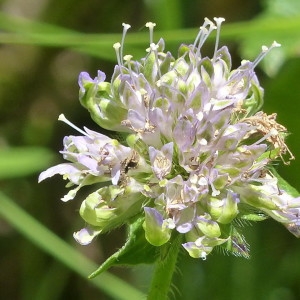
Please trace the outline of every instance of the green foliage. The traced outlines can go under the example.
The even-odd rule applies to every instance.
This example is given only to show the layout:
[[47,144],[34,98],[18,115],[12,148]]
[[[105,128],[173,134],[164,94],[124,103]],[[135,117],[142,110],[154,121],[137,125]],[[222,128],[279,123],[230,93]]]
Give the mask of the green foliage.
[[[20,208],[10,199],[2,193],[0,193],[0,202],[1,206],[0,215],[32,242],[49,254],[53,256],[58,260],[75,272],[84,277],[85,277],[95,268],[95,264],[88,259],[78,251],[47,229],[27,213]],[[119,299],[128,299],[127,296],[131,299],[140,299],[143,295],[141,293],[112,275],[108,274],[103,274],[99,279],[92,282],[95,285],[110,295]],[[115,289],[114,286],[118,286],[118,289]]]
[[117,252],[112,255],[95,271],[88,278],[93,278],[114,266],[133,266],[139,264],[150,264],[154,263],[157,258],[158,248],[153,246],[146,241],[144,231],[142,227],[143,219],[137,219],[135,222],[129,225],[127,241]]
[[295,56],[300,42],[300,36],[296,34],[300,26],[300,8],[299,1],[295,0],[279,1],[281,0],[265,0],[265,10],[260,13],[253,21],[254,26],[257,28],[256,33],[245,34],[245,38],[243,38],[241,45],[241,51],[243,56],[252,59],[256,57],[262,44],[269,46],[275,40],[283,46],[277,51],[272,52],[260,63],[265,72],[270,76],[274,76],[279,70],[286,60]]
[[300,195],[296,188],[295,188],[292,186],[278,174],[278,173],[273,167],[272,171],[273,175],[278,179],[278,187],[281,189],[285,191],[290,195],[294,197],[299,197]]
[[15,147],[9,148],[0,149],[0,179],[4,179],[20,177],[31,175],[48,167],[53,160],[54,156],[54,153],[48,149],[44,148],[36,147]]

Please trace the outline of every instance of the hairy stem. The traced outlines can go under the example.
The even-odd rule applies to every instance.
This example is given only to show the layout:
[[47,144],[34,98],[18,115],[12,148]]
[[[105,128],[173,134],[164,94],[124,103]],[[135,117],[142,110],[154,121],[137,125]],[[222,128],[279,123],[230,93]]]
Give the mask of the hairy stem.
[[150,300],[164,300],[168,299],[168,295],[170,290],[173,274],[175,270],[178,255],[181,243],[181,235],[178,235],[170,242],[160,248],[160,256],[157,261],[156,264],[150,288],[147,299]]

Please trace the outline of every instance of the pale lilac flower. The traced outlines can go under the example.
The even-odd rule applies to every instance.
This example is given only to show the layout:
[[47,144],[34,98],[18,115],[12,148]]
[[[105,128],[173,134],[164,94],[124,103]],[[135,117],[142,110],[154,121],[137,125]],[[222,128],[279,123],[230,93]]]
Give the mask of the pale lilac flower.
[[[205,18],[193,45],[180,45],[178,58],[164,51],[165,43],[161,38],[156,45],[153,41],[154,22],[146,24],[150,31],[150,44],[145,57],[136,62],[130,54],[123,57],[123,47],[125,35],[130,26],[124,23],[122,43],[114,44],[118,62],[110,82],[105,81],[105,74],[99,70],[97,77],[93,79],[84,71],[79,75],[80,101],[89,111],[92,117],[101,127],[120,132],[126,137],[126,142],[121,142],[85,128],[81,136],[69,136],[64,139],[63,157],[70,162],[51,168],[41,174],[39,181],[58,173],[70,182],[68,186],[76,185],[62,200],[72,200],[81,186],[104,182],[108,185],[97,189],[84,200],[81,206],[80,213],[88,226],[73,235],[80,244],[88,244],[98,234],[130,221],[132,217],[144,218],[143,226],[147,240],[151,245],[160,246],[169,241],[173,232],[185,235],[183,246],[191,256],[205,258],[217,245],[240,256],[248,257],[249,247],[240,231],[243,220],[262,220],[269,216],[284,225],[296,236],[300,236],[299,223],[300,197],[295,198],[279,187],[278,179],[270,167],[273,161],[280,158],[286,163],[283,157],[287,154],[294,158],[284,142],[286,129],[276,122],[276,114],[268,115],[260,111],[263,101],[263,90],[259,84],[254,69],[261,59],[273,48],[279,46],[275,41],[270,48],[263,47],[262,52],[254,62],[243,61],[238,68],[232,70],[231,59],[227,46],[219,47],[219,36],[222,18],[215,18],[215,23]],[[216,28],[217,34],[215,49],[212,57],[201,56],[201,48],[210,34]]]

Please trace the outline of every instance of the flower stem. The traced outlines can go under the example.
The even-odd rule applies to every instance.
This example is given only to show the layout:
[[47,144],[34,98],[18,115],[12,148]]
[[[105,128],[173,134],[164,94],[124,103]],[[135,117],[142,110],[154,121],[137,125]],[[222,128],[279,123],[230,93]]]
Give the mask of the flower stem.
[[181,235],[177,235],[171,242],[166,244],[160,248],[160,256],[157,261],[156,264],[150,288],[148,295],[147,300],[158,300],[156,299],[164,300],[168,299],[168,295],[170,290],[173,274],[175,270],[178,255],[181,243]]

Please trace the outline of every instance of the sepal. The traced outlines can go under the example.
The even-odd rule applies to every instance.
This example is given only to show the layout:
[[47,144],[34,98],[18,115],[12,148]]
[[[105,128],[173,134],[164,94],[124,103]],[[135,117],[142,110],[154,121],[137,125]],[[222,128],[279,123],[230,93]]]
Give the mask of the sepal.
[[145,220],[143,224],[143,227],[145,231],[145,235],[148,242],[153,245],[156,246],[160,246],[168,242],[171,236],[171,229],[168,220],[164,220],[163,217],[156,209],[148,207],[144,207],[145,215]]
[[80,103],[89,111],[93,120],[100,126],[104,128],[109,130],[120,131],[126,131],[124,126],[119,126],[123,120],[126,119],[127,114],[127,110],[120,105],[120,103],[114,100],[111,95],[111,84],[108,82],[100,81],[99,77],[94,79],[96,80],[92,80],[88,75],[84,75],[80,74],[79,79],[80,86],[79,97]]

